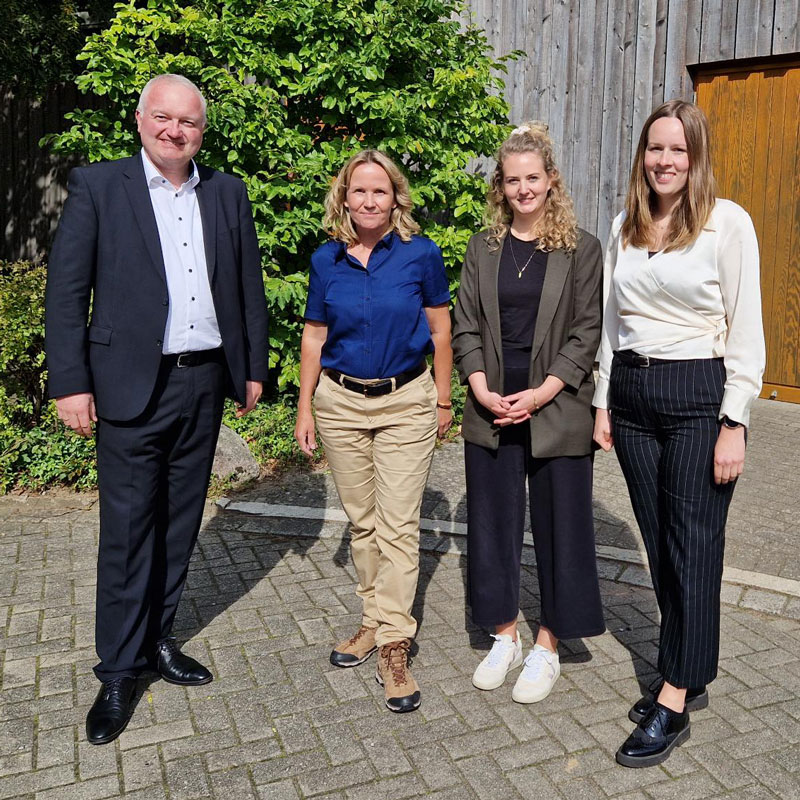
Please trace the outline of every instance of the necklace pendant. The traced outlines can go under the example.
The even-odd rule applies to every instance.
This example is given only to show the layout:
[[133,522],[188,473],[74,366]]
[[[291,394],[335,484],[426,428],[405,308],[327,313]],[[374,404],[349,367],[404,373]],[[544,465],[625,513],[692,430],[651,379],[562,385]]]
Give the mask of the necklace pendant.
[[522,275],[522,272],[520,271],[518,271],[518,279],[521,279]]

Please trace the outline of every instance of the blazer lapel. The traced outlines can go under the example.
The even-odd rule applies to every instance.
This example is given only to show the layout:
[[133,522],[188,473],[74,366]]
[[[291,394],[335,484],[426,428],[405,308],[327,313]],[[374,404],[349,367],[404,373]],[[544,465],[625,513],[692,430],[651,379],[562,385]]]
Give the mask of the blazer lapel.
[[560,248],[549,253],[532,346],[531,363],[536,358],[553,321],[571,265],[571,258]]
[[479,262],[479,273],[480,295],[484,313],[497,355],[498,363],[502,363],[501,353],[502,349],[502,341],[498,295],[498,277],[500,260],[503,248],[504,240],[501,240],[500,245],[496,250],[490,250],[486,247]]
[[200,211],[203,233],[204,248],[209,281],[212,286],[216,267],[216,249],[217,205],[216,187],[210,178],[211,172],[198,166],[200,180],[195,189]]
[[152,262],[162,280],[166,283],[166,274],[158,229],[152,205],[142,162],[142,154],[130,158],[128,163],[122,172],[125,177],[123,184],[132,207],[133,212]]

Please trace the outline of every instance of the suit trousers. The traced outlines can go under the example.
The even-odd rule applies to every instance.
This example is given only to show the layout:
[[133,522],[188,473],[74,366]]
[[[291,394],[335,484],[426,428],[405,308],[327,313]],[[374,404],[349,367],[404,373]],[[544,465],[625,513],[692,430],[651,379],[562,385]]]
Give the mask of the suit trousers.
[[[541,603],[541,623],[561,640],[599,635],[605,631],[597,571],[592,506],[592,456],[535,458],[531,455],[530,426],[525,423],[501,429],[499,447],[495,450],[465,441],[465,467],[467,490],[468,537],[467,546],[468,599],[475,624],[489,628],[516,620],[520,607],[520,575],[527,486]],[[527,369],[505,368],[505,393],[520,391],[527,386]]]
[[351,552],[358,579],[357,594],[363,601],[362,625],[377,628],[376,641],[379,646],[394,641],[415,636],[417,624],[411,613],[416,592],[419,567],[419,525],[421,502],[431,463],[437,433],[436,390],[430,371],[389,394],[377,397],[366,397],[341,386],[322,373],[314,398],[317,426],[340,499],[350,522]]
[[192,552],[199,532],[222,415],[226,366],[214,361],[182,369],[165,361],[161,366],[152,398],[142,415],[127,423],[100,418],[96,427],[100,509],[100,537],[98,563],[96,625],[96,645],[100,662],[94,670],[101,682],[124,676],[132,677],[152,664],[156,641],[170,635]]
[[658,670],[669,683],[681,688],[701,687],[716,678],[720,636],[720,597],[726,519],[735,483],[716,485],[713,478],[713,457],[720,426],[718,419],[726,373],[722,358],[653,362],[647,367],[632,366],[614,357],[610,379],[610,407],[615,448],[628,488],[635,515],[642,534],[661,616]]

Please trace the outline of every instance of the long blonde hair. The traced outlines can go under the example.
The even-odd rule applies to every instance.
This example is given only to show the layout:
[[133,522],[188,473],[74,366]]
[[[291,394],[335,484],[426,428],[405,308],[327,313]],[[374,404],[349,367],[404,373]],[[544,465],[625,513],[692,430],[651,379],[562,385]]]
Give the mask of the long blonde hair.
[[392,229],[404,242],[410,241],[411,236],[419,232],[420,228],[411,215],[413,204],[411,200],[408,181],[401,171],[387,155],[375,149],[365,149],[353,156],[347,161],[333,181],[324,201],[325,212],[323,224],[330,236],[349,245],[357,244],[359,239],[345,204],[346,196],[351,176],[356,167],[362,164],[375,163],[385,171],[393,186],[395,206],[392,211],[390,220]]
[[681,100],[671,100],[657,107],[647,119],[642,129],[633,163],[625,206],[626,214],[621,230],[623,247],[630,245],[639,248],[650,247],[656,196],[645,176],[644,161],[650,128],[656,120],[663,118],[677,118],[683,125],[689,163],[687,183],[679,203],[673,211],[667,236],[666,252],[690,246],[697,238],[707,223],[715,203],[715,185],[710,154],[710,138],[707,118],[701,109],[692,103]]
[[491,179],[483,221],[489,229],[488,243],[491,249],[496,249],[507,232],[514,215],[503,191],[503,163],[509,155],[532,152],[537,153],[542,159],[545,170],[552,183],[546,199],[538,240],[538,248],[547,251],[558,249],[570,251],[577,247],[578,229],[572,201],[562,181],[554,160],[554,145],[548,134],[548,126],[543,122],[529,121],[514,129],[500,147],[496,155],[497,164]]

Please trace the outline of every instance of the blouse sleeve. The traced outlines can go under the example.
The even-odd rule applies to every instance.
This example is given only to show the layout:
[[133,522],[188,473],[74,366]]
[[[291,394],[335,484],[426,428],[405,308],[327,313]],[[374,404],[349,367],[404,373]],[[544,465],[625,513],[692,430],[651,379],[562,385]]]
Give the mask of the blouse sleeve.
[[305,320],[327,323],[325,308],[325,296],[324,281],[320,273],[320,267],[315,253],[311,259],[311,265],[309,279],[309,286],[307,300],[304,316]]
[[619,319],[617,303],[613,289],[612,280],[618,249],[620,225],[618,218],[612,226],[606,249],[603,271],[603,318],[600,345],[598,354],[599,368],[599,377],[593,399],[593,404],[596,408],[607,409],[609,405],[609,384],[611,365],[613,354],[619,345]]
[[766,359],[761,307],[758,243],[751,218],[743,209],[737,207],[738,212],[727,230],[722,234],[717,254],[719,282],[726,315],[727,329],[724,360],[726,377],[720,415],[747,426],[749,422],[750,408],[761,389],[763,373]]
[[429,239],[429,255],[426,261],[422,287],[422,298],[423,306],[427,308],[449,303],[450,299],[449,285],[446,274],[442,253],[439,247],[433,241]]
[[466,383],[472,373],[485,371],[481,333],[478,266],[475,245],[477,237],[473,237],[469,243],[461,273],[456,305],[453,312],[454,320],[452,342],[454,361],[462,383]]

